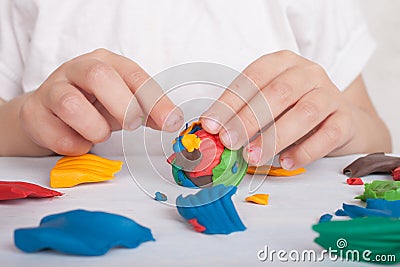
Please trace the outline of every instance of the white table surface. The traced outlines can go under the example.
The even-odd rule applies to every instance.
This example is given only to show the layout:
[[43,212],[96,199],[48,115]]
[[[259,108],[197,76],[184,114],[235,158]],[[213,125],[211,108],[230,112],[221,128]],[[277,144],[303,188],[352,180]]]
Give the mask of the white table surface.
[[[125,165],[112,181],[93,184],[87,184],[65,189],[58,189],[64,196],[47,199],[26,199],[0,202],[0,267],[25,266],[153,266],[259,266],[294,265],[309,266],[314,264],[307,262],[291,262],[283,263],[277,260],[261,262],[257,258],[257,252],[267,245],[269,249],[290,251],[294,249],[299,251],[312,249],[319,253],[322,249],[312,241],[318,235],[310,229],[322,213],[331,213],[340,208],[342,203],[360,203],[353,197],[363,192],[363,186],[350,186],[345,183],[347,177],[341,174],[341,169],[358,157],[358,155],[343,157],[322,159],[308,166],[305,174],[293,177],[268,177],[257,193],[269,193],[270,197],[268,206],[254,205],[243,200],[248,194],[249,177],[245,178],[233,199],[242,220],[247,227],[247,231],[224,235],[210,235],[200,234],[192,230],[178,214],[175,207],[162,204],[152,199],[141,190],[134,181]],[[105,256],[93,257],[72,256],[49,251],[28,254],[20,251],[14,246],[13,233],[15,229],[38,226],[41,217],[74,209],[81,209],[105,211],[126,216],[151,229],[156,241],[144,243],[135,249],[112,249]],[[11,181],[26,181],[49,187],[49,172],[59,158],[0,158],[0,180]],[[145,167],[145,159],[134,157],[135,167],[142,180],[146,179],[147,187],[157,188],[163,182]],[[164,158],[152,157],[161,175],[171,176],[170,169]],[[368,181],[375,179],[391,179],[390,175],[370,175],[363,180]],[[341,266],[346,263],[341,261],[334,262],[326,260],[316,264],[325,266],[336,265]],[[351,266],[372,266],[366,264],[350,262]],[[177,191],[183,188],[175,187]]]

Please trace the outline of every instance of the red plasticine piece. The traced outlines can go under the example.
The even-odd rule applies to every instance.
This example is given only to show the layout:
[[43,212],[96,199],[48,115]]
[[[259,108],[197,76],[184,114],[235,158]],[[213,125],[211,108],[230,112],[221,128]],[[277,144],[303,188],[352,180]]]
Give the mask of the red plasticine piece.
[[400,167],[395,168],[397,169],[392,170],[392,172],[393,180],[398,181],[400,181]]
[[42,187],[38,185],[30,183],[24,182],[18,182],[0,181],[0,200],[7,200],[27,198],[42,198],[58,196],[63,195],[60,192]]
[[199,224],[196,218],[194,218],[187,221],[193,226],[194,230],[198,232],[202,232],[206,230],[206,229],[203,225]]
[[361,178],[354,177],[350,177],[352,178],[349,178],[346,180],[347,184],[352,185],[362,185],[364,184]]

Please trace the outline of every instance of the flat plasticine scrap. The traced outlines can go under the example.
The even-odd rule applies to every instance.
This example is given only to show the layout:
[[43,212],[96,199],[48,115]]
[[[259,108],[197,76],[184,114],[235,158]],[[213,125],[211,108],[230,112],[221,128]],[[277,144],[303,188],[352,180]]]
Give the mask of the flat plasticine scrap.
[[269,195],[270,194],[255,194],[250,196],[249,196],[245,198],[245,201],[250,202],[261,205],[268,205]]
[[0,200],[9,200],[27,198],[47,198],[57,196],[63,195],[60,192],[42,187],[38,185],[26,182],[4,181],[0,181]]
[[36,252],[47,249],[51,249],[62,253],[87,256],[99,256],[104,254],[114,247],[118,247],[135,248],[145,241],[155,241],[152,235],[151,230],[138,224],[129,218],[114,214],[104,212],[80,210],[73,210],[66,212],[47,216],[42,219],[38,227],[28,228],[16,229],[14,233],[14,239],[16,247],[25,252]]
[[93,154],[87,154],[73,157],[69,156],[61,158],[50,172],[50,186],[53,188],[58,188],[71,187],[83,183],[101,182],[113,179],[115,173],[119,172],[122,166],[123,162],[118,160],[109,160]]
[[299,168],[294,170],[286,170],[280,167],[265,165],[261,165],[263,166],[248,166],[247,173],[250,174],[256,174],[274,176],[292,176],[301,174],[307,171],[303,168]]

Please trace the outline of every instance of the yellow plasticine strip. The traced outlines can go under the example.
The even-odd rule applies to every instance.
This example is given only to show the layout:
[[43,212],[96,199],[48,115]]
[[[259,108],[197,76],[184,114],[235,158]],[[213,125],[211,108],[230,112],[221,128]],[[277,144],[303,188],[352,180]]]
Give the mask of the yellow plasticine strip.
[[72,166],[52,169],[55,171],[70,172],[79,172],[83,173],[96,175],[101,176],[113,176],[117,171],[113,169],[102,169],[98,167],[89,166],[75,165],[76,166]]
[[100,163],[94,162],[86,162],[82,161],[82,162],[75,163],[77,162],[70,162],[62,164],[57,164],[56,163],[55,168],[60,169],[67,169],[76,168],[91,169],[96,170],[102,172],[104,169],[104,171],[108,171],[114,173],[114,172],[119,170],[120,168],[120,166],[108,166]]
[[87,154],[74,157],[69,156],[61,158],[56,164],[50,173],[50,185],[52,188],[71,187],[83,183],[100,182],[110,180],[114,178],[114,174],[120,171],[123,163],[122,161],[106,159],[92,154]]
[[257,167],[255,166],[248,166],[247,173],[250,174],[259,174],[273,176],[292,176],[300,174],[301,174],[307,171],[303,168],[299,168],[294,170],[286,170],[280,167],[265,165]]
[[83,160],[85,159],[90,160],[97,161],[103,163],[107,165],[115,166],[122,165],[122,161],[116,160],[112,160],[108,159],[92,154],[83,154],[85,155],[77,156],[66,156],[60,159],[57,163],[58,164],[59,164],[70,161]]
[[245,201],[254,203],[262,205],[268,205],[269,195],[270,194],[256,194],[245,198]]
[[194,134],[184,134],[181,141],[183,146],[185,147],[188,152],[193,152],[195,148],[196,149],[199,149],[201,141],[201,139]]
[[56,165],[57,166],[61,167],[74,165],[77,164],[77,160],[79,160],[79,164],[103,166],[114,169],[122,166],[122,162],[120,161],[110,164],[110,163],[97,160],[87,159],[69,159],[69,160],[61,162],[57,162]]
[[86,183],[101,182],[113,179],[115,177],[111,176],[103,176],[87,173],[72,172],[68,171],[67,172],[63,171],[52,171],[51,173],[50,186],[53,188],[66,188],[75,186],[79,184]]

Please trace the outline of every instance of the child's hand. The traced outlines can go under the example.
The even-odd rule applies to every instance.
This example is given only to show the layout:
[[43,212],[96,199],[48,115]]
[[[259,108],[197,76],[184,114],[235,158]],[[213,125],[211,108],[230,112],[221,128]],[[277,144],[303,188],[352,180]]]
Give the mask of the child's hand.
[[[290,51],[282,51],[266,55],[253,62],[242,73],[255,83],[257,89],[253,91],[243,77],[238,77],[222,95],[202,117],[202,123],[204,128],[211,133],[219,133],[222,141],[227,148],[237,149],[246,144],[243,154],[251,165],[263,165],[274,156],[276,144],[276,154],[283,151],[280,156],[281,165],[287,169],[298,168],[326,155],[337,155],[353,153],[362,153],[378,150],[390,150],[390,138],[386,128],[375,112],[366,92],[361,77],[357,78],[343,93],[338,90],[322,67]],[[250,138],[265,127],[263,134],[248,144]],[[267,125],[276,120],[276,143],[270,141],[274,139],[274,128]]]
[[[154,81],[150,81],[150,86],[146,86],[146,90],[138,90],[141,85],[149,79],[149,75],[135,63],[127,58],[99,48],[93,52],[80,56],[63,64],[35,91],[26,96],[20,110],[21,125],[27,135],[38,145],[64,155],[78,155],[88,152],[94,143],[98,143],[104,141],[110,137],[111,131],[122,129],[133,130],[139,127],[149,114],[148,127],[169,131],[177,131],[183,122],[183,116],[180,110],[164,95],[162,90]],[[125,112],[131,99],[133,99],[129,112],[125,117]]]

